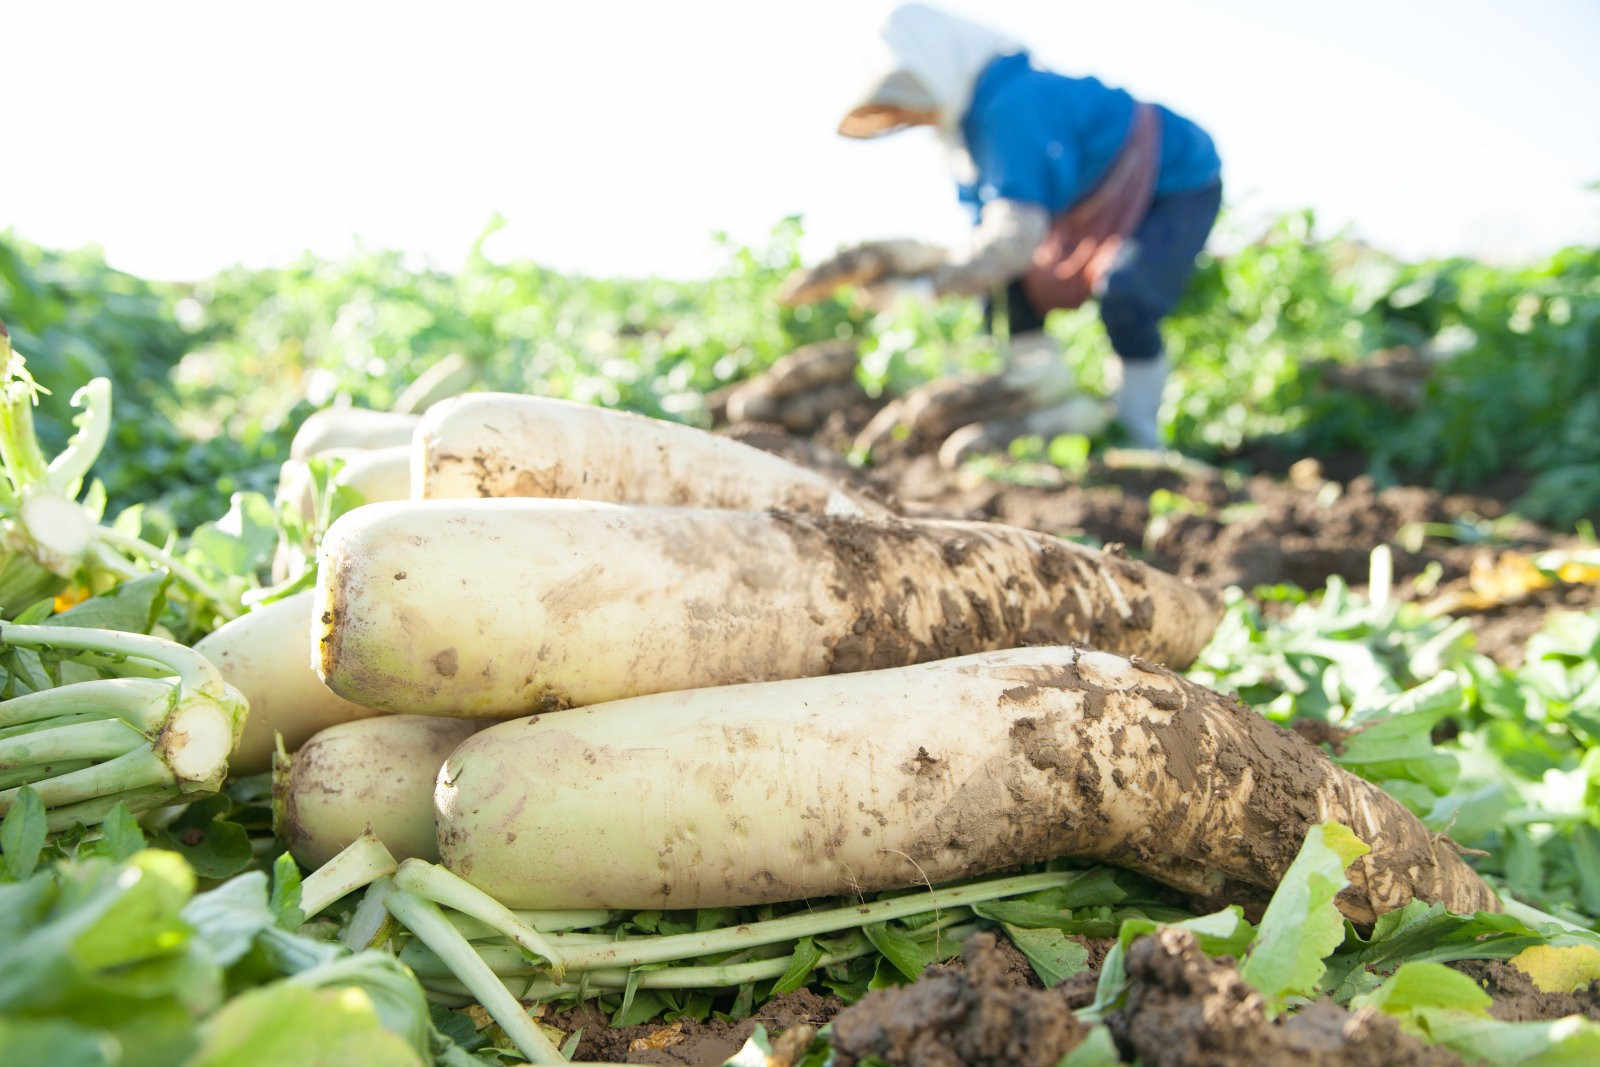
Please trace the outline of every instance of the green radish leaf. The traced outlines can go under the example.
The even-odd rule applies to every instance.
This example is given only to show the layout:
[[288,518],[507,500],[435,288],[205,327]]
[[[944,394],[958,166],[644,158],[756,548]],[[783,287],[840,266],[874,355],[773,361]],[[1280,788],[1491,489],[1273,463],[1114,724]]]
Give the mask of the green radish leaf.
[[1579,876],[1579,898],[1584,910],[1591,915],[1600,915],[1600,830],[1588,823],[1581,823],[1574,829],[1572,837],[1573,852]]
[[975,915],[996,922],[1028,929],[1051,929],[1061,933],[1096,938],[1115,937],[1121,926],[1121,921],[1112,910],[1102,908],[1086,909],[1080,914],[1026,901],[998,900],[974,903],[970,907]]
[[48,834],[45,809],[36,792],[30,786],[23,786],[17,792],[0,825],[0,852],[3,852],[7,872],[14,881],[21,881],[29,877],[36,868]]
[[377,951],[364,951],[351,956],[336,958],[293,975],[289,981],[310,987],[343,990],[358,990],[369,999],[385,1029],[403,1038],[421,1058],[427,1059],[434,1035],[428,1003],[424,992],[408,969],[391,955]]
[[[1437,751],[1430,733],[1445,711],[1421,711],[1410,714],[1398,715],[1377,721],[1347,738],[1335,762],[1372,781],[1388,778],[1416,781],[1442,796],[1454,787],[1460,775],[1459,761],[1452,755]],[[1457,683],[1455,706],[1459,706],[1461,689]]]
[[257,936],[264,930],[274,925],[275,915],[268,905],[266,875],[259,871],[251,871],[233,878],[212,890],[194,896],[182,910],[182,917],[194,929],[195,935],[205,943],[218,963],[225,968],[242,958],[253,946]]
[[1493,998],[1467,975],[1438,963],[1426,962],[1407,962],[1376,990],[1356,1000],[1352,1007],[1374,1007],[1388,1014],[1402,1017],[1420,1008],[1439,1008],[1487,1016]]
[[783,975],[778,978],[771,991],[773,996],[793,991],[804,985],[823,956],[821,949],[817,947],[813,937],[800,938],[796,945],[788,966]]
[[567,1039],[560,1048],[561,1055],[569,1061],[575,1056],[582,1039],[583,1028],[579,1026]]
[[888,922],[866,924],[861,930],[878,952],[906,979],[914,981],[928,965],[935,962],[933,950],[930,946],[911,937],[898,927]]
[[247,832],[242,826],[226,818],[233,810],[232,800],[223,793],[193,803],[171,825],[153,834],[153,844],[179,853],[188,861],[200,877],[213,880],[229,878],[251,866],[255,860]]
[[753,983],[745,983],[739,987],[732,1005],[727,1013],[728,1018],[735,1021],[749,1017],[755,1011],[755,988]]
[[105,629],[142,633],[150,633],[166,604],[166,593],[171,581],[171,575],[163,570],[124,581],[109,591],[88,599],[61,613],[44,620],[44,624]]
[[1532,945],[1545,943],[1548,939],[1519,920],[1500,913],[1480,912],[1468,917],[1448,913],[1443,906],[1414,899],[1404,907],[1378,917],[1369,940],[1363,940],[1347,926],[1345,948],[1329,958],[1321,989],[1340,1003],[1347,1003],[1353,995],[1364,991],[1370,977],[1387,975],[1406,962],[1446,963],[1466,959],[1509,959]]
[[1600,1061],[1600,1024],[1577,1016],[1542,1022],[1502,1022],[1488,1016],[1491,999],[1471,978],[1441,964],[1420,962],[1403,964],[1381,987],[1352,1001],[1353,1011],[1369,1006],[1396,1018],[1404,1028],[1434,1043],[1453,1049],[1470,1061],[1499,1064],[1576,1065]]
[[1060,1061],[1057,1067],[1119,1067],[1123,1062],[1108,1028],[1103,1024],[1096,1023],[1079,1044]]
[[1540,848],[1524,828],[1512,827],[1508,832],[1508,841],[1504,859],[1505,875],[1508,886],[1515,891],[1536,896],[1544,884],[1544,864]]
[[1344,920],[1333,899],[1349,883],[1345,868],[1371,849],[1342,824],[1330,822],[1311,827],[1295,860],[1286,871],[1265,912],[1255,940],[1240,969],[1241,977],[1264,995],[1275,1010],[1281,1009],[1291,995],[1313,996],[1325,972],[1324,960],[1344,940]]
[[312,988],[286,979],[234,997],[205,1026],[203,1043],[185,1067],[275,1067],[282,1064],[315,1063],[358,1063],[371,1067],[422,1067],[424,1061],[406,1040],[385,1028],[370,997],[358,987]]
[[1050,988],[1087,969],[1089,951],[1083,944],[1054,929],[1028,929],[1005,924],[1004,929],[1017,948],[1023,952],[1035,972],[1046,987]]
[[301,907],[301,876],[298,866],[291,855],[286,852],[281,854],[274,863],[269,907],[278,926],[287,930],[294,930],[304,923],[305,917]]
[[109,1034],[61,1019],[38,1020],[21,1018],[0,1018],[0,1063],[21,1065],[32,1064],[47,1064],[51,1067],[117,1067],[122,1058],[118,1043]]
[[123,802],[119,802],[108,814],[101,824],[104,848],[109,857],[116,861],[123,861],[145,848],[146,844],[143,832],[137,820]]

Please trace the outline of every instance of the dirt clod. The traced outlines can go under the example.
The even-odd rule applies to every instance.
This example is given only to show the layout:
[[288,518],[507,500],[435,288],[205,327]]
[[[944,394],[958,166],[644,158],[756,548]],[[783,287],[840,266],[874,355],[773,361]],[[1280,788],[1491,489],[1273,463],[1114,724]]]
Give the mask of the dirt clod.
[[1352,1014],[1326,1001],[1279,1020],[1268,1020],[1265,999],[1242,979],[1230,960],[1207,958],[1189,931],[1167,928],[1132,943],[1125,961],[1130,984],[1125,1005],[1106,1020],[1124,1058],[1136,1058],[1147,1067],[1243,1067],[1247,1065],[1295,1064],[1304,1067],[1380,1067],[1386,1065],[1445,1067],[1463,1062],[1454,1052],[1425,1044],[1400,1030],[1393,1019],[1369,1010]]
[[835,1018],[833,1029],[835,1060],[839,1067],[849,1067],[872,1055],[901,1067],[1051,1067],[1081,1041],[1085,1029],[1058,994],[1033,988],[1020,981],[1010,956],[999,950],[993,934],[982,933],[968,940],[963,953],[964,968],[931,967],[917,983],[903,988],[874,991]]
[[1494,998],[1490,1011],[1495,1018],[1513,1022],[1557,1019],[1572,1015],[1581,1015],[1600,1022],[1600,980],[1574,992],[1558,993],[1540,991],[1526,973],[1509,962],[1501,960],[1467,960],[1451,965],[1472,978]]

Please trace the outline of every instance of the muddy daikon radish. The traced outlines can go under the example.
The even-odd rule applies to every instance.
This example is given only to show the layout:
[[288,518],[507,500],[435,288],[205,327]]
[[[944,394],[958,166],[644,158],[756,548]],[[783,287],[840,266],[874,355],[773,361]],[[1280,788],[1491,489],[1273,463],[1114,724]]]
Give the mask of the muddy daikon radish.
[[795,513],[628,507],[576,501],[502,499],[374,504],[344,515],[327,531],[318,557],[316,660],[321,677],[336,693],[367,706],[408,713],[500,717],[678,689],[855,672],[1027,644],[1080,643],[1184,667],[1205,644],[1221,615],[1216,599],[1142,563],[1017,528],[982,522],[812,517]]
[[659,694],[497,724],[467,739],[444,761],[436,792],[440,855],[447,866],[509,907],[703,908],[829,896],[944,882],[1056,857],[1093,859],[1127,867],[1210,901],[1264,904],[1296,855],[1310,825],[1336,819],[1373,849],[1355,864],[1339,904],[1347,917],[1364,923],[1419,896],[1459,913],[1498,909],[1498,901],[1443,835],[1435,835],[1389,794],[1338,767],[1317,747],[1241,705],[1167,671],[1102,652],[1043,646],[994,652],[885,671]]

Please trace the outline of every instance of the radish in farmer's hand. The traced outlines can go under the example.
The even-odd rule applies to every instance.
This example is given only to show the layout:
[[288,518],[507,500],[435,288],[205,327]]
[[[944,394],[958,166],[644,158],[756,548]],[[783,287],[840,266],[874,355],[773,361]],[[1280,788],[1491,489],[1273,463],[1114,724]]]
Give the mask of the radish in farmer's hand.
[[585,501],[495,499],[397,502],[360,507],[336,520],[321,544],[314,611],[317,672],[332,690],[359,704],[403,713],[503,717],[668,690],[861,671],[1026,644],[1077,642],[1184,667],[1208,640],[1222,613],[1217,599],[1145,564],[1016,527],[975,522],[824,517],[793,512],[630,507]]

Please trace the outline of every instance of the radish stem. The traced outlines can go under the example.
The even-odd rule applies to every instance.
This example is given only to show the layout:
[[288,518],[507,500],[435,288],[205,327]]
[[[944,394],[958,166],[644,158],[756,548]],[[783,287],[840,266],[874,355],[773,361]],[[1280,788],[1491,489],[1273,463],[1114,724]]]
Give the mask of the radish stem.
[[172,699],[175,690],[171,682],[142,678],[114,678],[90,680],[22,695],[0,702],[0,728],[81,713],[95,713],[142,723],[152,705]]
[[447,963],[466,988],[497,1022],[521,1053],[535,1064],[557,1064],[567,1062],[560,1051],[544,1034],[518,1001],[450,924],[435,904],[402,890],[390,887],[384,894],[385,906],[396,919]]
[[221,787],[248,709],[242,698],[205,657],[176,642],[149,635],[94,628],[0,623],[0,645],[101,660],[100,669],[162,670],[161,678],[137,677],[75,681],[0,701],[0,813],[7,810],[23,784],[31,785],[47,809],[47,824],[51,830],[99,821],[121,799],[134,811],[150,810],[197,793],[212,793]]
[[12,770],[25,766],[73,760],[104,760],[121,756],[143,745],[146,739],[143,733],[120,719],[103,719],[89,722],[76,722],[51,728],[39,730],[0,740],[0,770]]
[[137,537],[106,527],[100,527],[94,536],[116,547],[167,568],[174,576],[213,603],[218,614],[227,621],[239,617],[239,612],[224,595],[190,568],[165,551]]
[[[151,748],[141,747],[105,762],[30,784],[47,809],[59,807],[127,791],[175,784],[175,778],[171,770]],[[17,788],[0,792],[0,813],[8,811],[17,794]]]
[[565,966],[561,956],[546,938],[500,903],[445,868],[416,859],[410,859],[401,864],[394,878],[397,887],[476,918],[500,931],[523,948],[547,961],[554,977],[559,981],[564,974]]
[[63,650],[125,656],[147,660],[168,667],[184,686],[221,695],[222,679],[215,667],[201,655],[180,644],[150,635],[119,631],[62,626],[4,624],[0,628],[0,644],[13,645],[41,651]]
[[1014,876],[928,890],[872,902],[797,914],[709,931],[640,938],[594,945],[574,945],[561,951],[567,970],[586,971],[604,967],[631,967],[728,951],[858,927],[862,925],[1069,885],[1083,874],[1080,870]]
[[[512,915],[540,932],[555,935],[555,944],[586,936],[610,941],[615,939],[612,935],[601,933],[587,934],[573,933],[607,925],[614,913],[606,909],[532,910],[513,910]],[[502,931],[469,915],[451,914],[450,918],[453,925],[470,940],[483,940],[502,936]]]
[[307,920],[349,893],[372,884],[378,879],[394,874],[397,864],[389,851],[375,835],[367,831],[303,880],[301,886],[301,912]]
[[392,884],[391,877],[383,876],[371,883],[340,935],[340,941],[354,953],[376,946],[385,927],[391,920],[384,904],[384,898]]
[[0,773],[0,791],[73,772],[92,765],[93,760],[73,760],[19,767],[12,770]]

